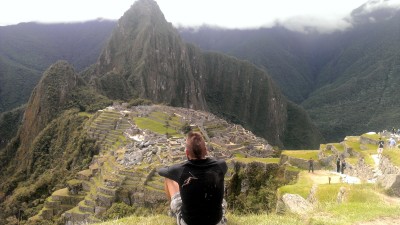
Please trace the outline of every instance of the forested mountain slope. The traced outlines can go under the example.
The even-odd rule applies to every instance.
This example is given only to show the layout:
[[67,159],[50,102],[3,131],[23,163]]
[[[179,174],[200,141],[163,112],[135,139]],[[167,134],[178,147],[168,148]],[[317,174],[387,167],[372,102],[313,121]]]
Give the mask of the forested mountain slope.
[[[206,110],[239,124],[265,138],[273,144],[290,148],[302,146],[317,146],[321,136],[301,107],[291,107],[292,103],[288,102],[268,74],[248,62],[244,61],[218,53],[204,52],[198,48],[183,42],[177,30],[169,23],[165,19],[157,4],[153,1],[137,1],[134,6],[123,15],[113,33],[109,42],[99,58],[98,63],[84,73],[84,78],[102,94],[112,99],[121,99],[125,100],[138,97],[149,99],[155,102],[175,106]],[[302,125],[294,122],[294,118],[300,115],[308,129],[301,129]],[[291,139],[285,139],[286,134],[295,134],[291,132],[297,133]],[[290,106],[291,113],[287,114]]]
[[307,111],[327,140],[337,140],[344,136],[374,130],[380,130],[400,126],[396,122],[399,118],[397,111],[400,106],[394,88],[399,85],[398,75],[399,71],[400,26],[398,22],[400,18],[399,12],[393,9],[373,11],[368,13],[363,13],[363,6],[354,11],[351,18],[353,27],[343,31],[337,31],[329,34],[293,32],[279,27],[254,30],[228,30],[205,27],[198,29],[180,28],[181,35],[186,41],[194,43],[203,49],[221,51],[250,61],[267,71],[280,86],[285,94],[291,100],[301,104]]
[[39,80],[45,69],[58,60],[68,60],[79,72],[96,61],[98,56],[115,25],[115,21],[100,20],[80,23],[62,24],[51,24],[23,23],[16,25],[6,26],[0,27],[0,112],[6,111],[26,103],[32,90]]

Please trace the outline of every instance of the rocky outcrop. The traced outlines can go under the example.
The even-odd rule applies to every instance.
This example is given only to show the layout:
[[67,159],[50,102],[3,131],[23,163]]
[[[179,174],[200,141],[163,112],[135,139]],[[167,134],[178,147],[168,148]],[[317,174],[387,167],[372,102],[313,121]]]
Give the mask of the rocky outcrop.
[[377,170],[371,165],[369,165],[365,163],[365,159],[363,157],[359,157],[357,163],[354,165],[347,163],[348,164],[345,170],[346,172],[346,174],[348,174],[352,176],[357,177],[363,180],[372,180],[376,178],[379,174],[377,174]]
[[313,205],[298,194],[284,194],[277,204],[277,207],[276,212],[280,214],[290,212],[288,213],[293,213],[303,215],[310,213],[313,209]]
[[347,189],[344,187],[340,187],[339,191],[337,195],[337,203],[343,203],[345,201]]
[[381,171],[382,175],[377,178],[377,182],[380,184],[387,190],[391,193],[397,196],[400,196],[400,168],[392,164],[388,158],[386,157],[382,157],[382,158],[379,165],[379,170]]

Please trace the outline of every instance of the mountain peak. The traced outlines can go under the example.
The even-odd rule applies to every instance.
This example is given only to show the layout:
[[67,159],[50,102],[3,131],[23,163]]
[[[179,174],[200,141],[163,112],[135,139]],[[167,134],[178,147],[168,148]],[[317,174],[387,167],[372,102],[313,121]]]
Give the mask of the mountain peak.
[[136,28],[141,25],[145,25],[146,26],[151,25],[155,26],[168,24],[164,16],[157,3],[153,0],[137,0],[131,7],[128,11],[126,11],[119,21],[118,26],[130,29],[131,28]]
[[[188,107],[198,109],[206,109],[205,101],[197,80],[193,78],[193,72],[191,62],[190,63],[187,47],[180,37],[177,30],[169,23],[165,19],[163,14],[155,1],[151,0],[139,0],[121,17],[106,47],[103,51],[98,60],[94,75],[90,79],[90,83],[95,85],[102,94],[112,99],[122,99],[126,100],[137,97],[146,98],[158,103],[162,103],[170,105]],[[113,83],[112,87],[108,84]]]

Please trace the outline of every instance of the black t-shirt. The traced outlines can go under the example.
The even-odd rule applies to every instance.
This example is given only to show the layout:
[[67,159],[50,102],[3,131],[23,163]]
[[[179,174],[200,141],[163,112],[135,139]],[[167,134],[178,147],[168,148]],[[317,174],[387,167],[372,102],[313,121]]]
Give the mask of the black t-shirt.
[[379,146],[377,147],[382,148],[384,147],[384,140],[383,142],[382,140],[378,142],[378,144]]
[[182,200],[182,206],[181,210],[184,221],[189,225],[213,225],[218,223],[222,217],[222,204],[224,192],[224,177],[227,170],[227,166],[225,160],[217,160],[208,158],[203,160],[191,160],[172,166],[159,169],[158,172],[161,176],[168,178],[175,181],[179,184],[180,193]]

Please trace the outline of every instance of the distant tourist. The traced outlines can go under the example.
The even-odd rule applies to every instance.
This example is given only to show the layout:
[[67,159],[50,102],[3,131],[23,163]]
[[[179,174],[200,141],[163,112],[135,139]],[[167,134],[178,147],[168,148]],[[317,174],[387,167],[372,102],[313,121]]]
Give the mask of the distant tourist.
[[339,156],[338,156],[336,161],[337,173],[341,172],[340,171],[341,161]]
[[206,157],[207,153],[207,149],[203,138],[199,133],[189,132],[186,141],[186,155],[188,160],[182,163],[159,169],[158,173],[165,178],[165,189],[167,196],[171,201],[170,205],[171,211],[176,217],[178,225],[226,225],[226,220],[224,214],[223,198],[224,194],[224,177],[227,170],[227,163],[223,160],[218,160]]
[[382,156],[384,145],[384,141],[380,138],[379,137],[378,145],[378,149],[377,150],[378,154],[378,158],[379,160]]
[[344,170],[346,169],[346,162],[344,158],[341,162],[341,174],[344,174]]
[[393,126],[392,131],[392,135],[395,135],[395,128]]
[[309,160],[308,159],[309,165],[309,172],[315,173],[314,172],[314,161],[311,156]]
[[395,147],[396,143],[395,139],[392,137],[389,139],[389,147],[392,149]]

